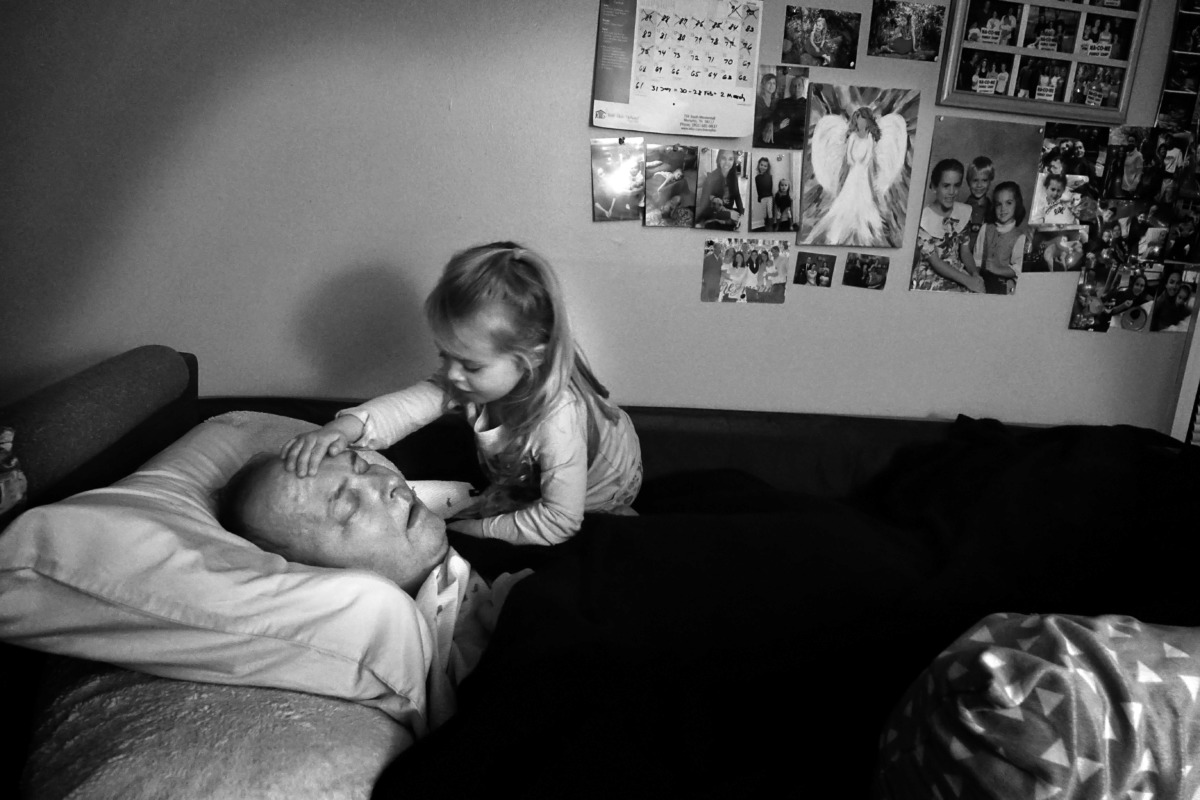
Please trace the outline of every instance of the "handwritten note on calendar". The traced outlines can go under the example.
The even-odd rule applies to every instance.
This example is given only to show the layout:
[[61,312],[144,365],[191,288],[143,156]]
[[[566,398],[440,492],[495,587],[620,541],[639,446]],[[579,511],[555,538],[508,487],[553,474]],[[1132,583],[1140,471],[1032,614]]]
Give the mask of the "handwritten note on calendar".
[[742,137],[752,134],[762,7],[761,0],[600,0],[593,87],[592,124],[598,127],[695,136]]

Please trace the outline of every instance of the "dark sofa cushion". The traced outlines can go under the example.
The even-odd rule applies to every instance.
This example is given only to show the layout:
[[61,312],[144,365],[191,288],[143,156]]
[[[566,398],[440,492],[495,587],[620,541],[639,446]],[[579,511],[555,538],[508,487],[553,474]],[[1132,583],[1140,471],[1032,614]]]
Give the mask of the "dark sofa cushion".
[[[1087,616],[1121,612],[1157,624],[1200,625],[1200,605],[1191,589],[1200,546],[1191,499],[1200,480],[1200,454],[1159,432],[1128,426],[1065,426],[1018,434],[998,423],[960,418],[948,442],[906,449],[872,485],[863,503],[890,523],[930,535],[946,560],[941,576],[923,587],[918,602],[947,619],[939,649],[974,621],[1000,609],[1077,614]],[[1135,573],[1153,577],[1153,592],[1131,577]]]

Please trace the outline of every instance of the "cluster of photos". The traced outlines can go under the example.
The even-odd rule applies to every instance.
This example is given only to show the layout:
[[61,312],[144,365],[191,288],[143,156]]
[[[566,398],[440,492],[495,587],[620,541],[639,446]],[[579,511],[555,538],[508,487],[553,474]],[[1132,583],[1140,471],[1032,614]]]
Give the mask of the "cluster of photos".
[[923,210],[910,289],[1011,294],[1025,275],[1053,272],[1080,273],[1069,321],[1069,328],[1105,332],[1115,322],[1128,331],[1186,331],[1193,310],[1200,251],[1197,236],[1200,190],[1193,173],[1194,145],[1192,133],[1151,127],[1114,127],[1053,123],[1042,126],[995,122],[983,127],[966,118],[939,117],[935,123],[927,204]]
[[[780,63],[759,65],[751,149],[721,148],[623,138],[592,140],[594,220],[640,220],[644,226],[696,228],[726,234],[704,240],[701,299],[706,302],[783,303],[786,284],[826,288],[835,285],[836,256],[796,248],[807,245],[892,249],[902,246],[905,230],[919,99],[917,90],[834,84],[810,80],[808,66],[854,68],[860,14],[789,6]],[[1194,175],[1195,144],[1188,126],[1145,127],[1006,122],[940,116],[936,119],[909,286],[909,290],[1012,295],[1026,275],[1066,271],[1080,274],[1068,327],[1081,330],[1187,331],[1200,271],[1200,188]],[[975,41],[1120,58],[1129,43],[1125,29],[1087,12],[1043,8],[1042,17],[1022,12],[1022,4],[973,0],[967,36]],[[868,55],[935,61],[944,26],[945,7],[895,0],[875,0]],[[847,252],[840,282],[844,286],[879,290],[886,285],[890,258],[856,249]],[[1024,75],[1009,76],[1006,63],[980,63],[964,79],[991,82],[989,91],[1020,92]],[[1200,48],[1200,13],[1183,40]],[[1053,74],[1043,73],[1033,83],[1059,89]]]

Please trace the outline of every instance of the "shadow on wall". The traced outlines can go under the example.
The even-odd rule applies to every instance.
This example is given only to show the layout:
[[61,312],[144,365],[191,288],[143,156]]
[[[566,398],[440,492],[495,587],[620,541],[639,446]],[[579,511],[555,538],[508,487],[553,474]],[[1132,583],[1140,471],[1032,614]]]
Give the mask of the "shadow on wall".
[[[98,322],[82,344],[72,334],[83,310],[116,291],[112,277],[97,265],[131,239],[127,217],[163,188],[155,183],[177,163],[183,144],[216,115],[255,70],[345,51],[351,42],[356,53],[374,45],[400,53],[419,52],[441,23],[432,15],[415,15],[389,0],[365,0],[348,13],[343,6],[316,1],[253,0],[220,6],[165,0],[146,0],[70,7],[27,0],[0,3],[0,73],[9,78],[0,85],[0,103],[7,111],[0,131],[0,191],[11,203],[0,201],[0,264],[21,266],[4,272],[0,301],[0,379],[7,385],[0,395],[23,394],[56,377],[123,349],[127,337],[176,345],[175,330],[156,330],[154,321],[135,315],[117,329]],[[95,349],[84,358],[76,355],[83,344]],[[146,263],[163,261],[165,254],[154,254]]]
[[[364,399],[367,395],[397,390],[423,376],[412,376],[412,363],[428,361],[433,369],[435,351],[423,314],[424,295],[414,288],[398,266],[386,263],[365,263],[336,270],[301,303],[296,325],[296,337],[314,369],[312,385],[347,387],[337,399]],[[366,387],[366,395],[358,388]]]

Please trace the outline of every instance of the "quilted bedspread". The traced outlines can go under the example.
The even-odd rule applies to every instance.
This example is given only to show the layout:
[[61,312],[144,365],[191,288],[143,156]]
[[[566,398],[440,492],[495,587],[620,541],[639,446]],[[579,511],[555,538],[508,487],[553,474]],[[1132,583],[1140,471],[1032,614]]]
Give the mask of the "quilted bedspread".
[[1018,615],[1001,613],[985,618],[943,652],[909,690],[883,733],[879,798],[928,798],[938,792],[942,798],[1053,798],[1060,800],[1200,798],[1200,629],[1149,625],[1125,616]]

